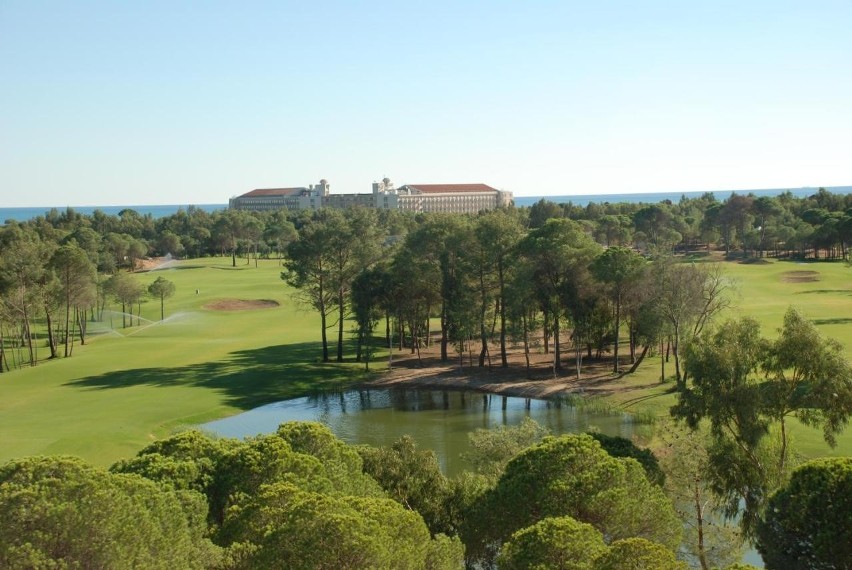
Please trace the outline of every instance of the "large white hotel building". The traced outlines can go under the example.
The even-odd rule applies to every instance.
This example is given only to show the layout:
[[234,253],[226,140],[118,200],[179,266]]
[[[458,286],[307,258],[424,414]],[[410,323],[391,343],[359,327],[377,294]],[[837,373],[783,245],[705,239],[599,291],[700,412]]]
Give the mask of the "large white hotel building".
[[373,182],[372,193],[356,194],[330,194],[330,184],[324,179],[317,184],[304,187],[257,189],[229,200],[229,207],[233,209],[254,210],[271,210],[283,208],[294,210],[315,209],[323,207],[340,208],[359,206],[382,209],[396,209],[423,212],[475,213],[511,205],[513,200],[512,192],[498,190],[485,184],[408,184],[396,189],[387,177],[380,182]]

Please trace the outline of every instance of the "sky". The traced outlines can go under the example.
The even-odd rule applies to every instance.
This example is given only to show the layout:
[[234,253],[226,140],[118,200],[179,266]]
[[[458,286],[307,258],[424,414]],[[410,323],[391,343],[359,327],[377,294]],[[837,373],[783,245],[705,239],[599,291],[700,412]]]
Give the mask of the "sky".
[[840,186],[852,184],[852,1],[826,1],[512,1],[346,2],[322,1],[229,2],[0,0],[0,207],[148,204],[216,204],[255,188],[305,186],[327,178],[333,192],[370,192],[372,182],[387,176],[397,184],[482,182],[524,196]]

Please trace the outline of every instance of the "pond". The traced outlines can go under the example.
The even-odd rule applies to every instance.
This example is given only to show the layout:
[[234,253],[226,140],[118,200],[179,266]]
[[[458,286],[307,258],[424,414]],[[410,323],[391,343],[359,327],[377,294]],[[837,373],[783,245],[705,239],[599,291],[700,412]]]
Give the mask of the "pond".
[[242,437],[274,432],[280,423],[288,421],[316,421],[324,423],[339,437],[348,443],[387,446],[403,435],[411,435],[420,447],[434,450],[445,473],[451,476],[471,467],[460,456],[469,449],[467,434],[477,429],[519,424],[524,417],[530,417],[556,434],[573,433],[596,430],[606,434],[630,438],[639,431],[646,432],[647,426],[637,425],[632,416],[623,412],[595,410],[590,406],[574,406],[564,401],[530,399],[475,392],[410,389],[382,389],[378,390],[357,390],[299,398],[265,405],[238,415],[204,424],[201,428],[226,437]]
[[[420,447],[434,450],[445,473],[451,477],[471,467],[460,456],[469,449],[468,434],[479,428],[493,428],[503,425],[516,425],[528,416],[555,434],[578,433],[593,430],[630,439],[635,435],[642,439],[649,437],[650,427],[636,422],[631,414],[597,409],[593,406],[575,406],[565,401],[531,399],[476,392],[411,389],[382,389],[378,390],[358,390],[304,397],[265,405],[231,417],[203,424],[200,428],[223,436],[241,438],[275,431],[280,423],[291,421],[318,421],[324,423],[339,437],[348,443],[387,446],[403,435],[411,435]],[[748,549],[744,561],[759,567],[764,566],[756,551]]]

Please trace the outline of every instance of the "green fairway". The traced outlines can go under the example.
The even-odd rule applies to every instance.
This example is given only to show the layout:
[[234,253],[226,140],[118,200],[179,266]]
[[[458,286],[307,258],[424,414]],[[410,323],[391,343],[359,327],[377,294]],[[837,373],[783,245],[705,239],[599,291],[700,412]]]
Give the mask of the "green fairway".
[[837,339],[844,345],[848,357],[852,358],[852,268],[841,262],[809,262],[772,261],[758,264],[725,263],[724,267],[726,274],[730,275],[735,286],[734,304],[730,316],[745,315],[753,316],[761,322],[764,335],[773,336],[782,323],[783,316],[789,306],[795,307],[813,321],[824,336]]
[[[762,336],[775,337],[788,307],[793,306],[814,322],[822,336],[838,340],[844,347],[847,359],[852,360],[852,268],[841,262],[800,262],[768,260],[756,263],[723,262],[723,273],[730,279],[732,307],[716,320],[717,325],[729,318],[751,316],[760,321]],[[645,386],[642,390],[613,395],[609,398],[632,412],[649,412],[659,417],[665,417],[676,400],[675,394],[670,392],[671,384],[658,385],[660,374],[660,358],[649,358],[637,372],[627,380],[630,385]],[[852,455],[852,428],[848,428],[837,438],[838,444],[834,450],[823,441],[821,431],[802,426],[793,419],[791,431],[797,452],[807,457]],[[673,358],[667,365],[666,375],[674,375]]]
[[[359,367],[352,365],[326,365],[320,364],[319,317],[296,306],[289,289],[279,277],[278,261],[261,261],[259,267],[240,265],[232,269],[229,258],[175,263],[173,268],[137,275],[146,286],[160,275],[176,283],[176,296],[166,301],[166,321],[122,330],[120,315],[111,317],[117,331],[92,337],[85,347],[76,346],[72,358],[55,360],[0,376],[0,459],[35,454],[74,454],[98,464],[108,464],[121,457],[131,456],[148,442],[179,428],[358,378]],[[280,307],[235,311],[211,311],[202,306],[224,298],[277,300]],[[159,320],[159,302],[151,301],[141,307],[144,319]]]
[[[182,427],[229,415],[258,405],[360,380],[360,364],[322,364],[318,314],[295,305],[291,290],[279,279],[280,266],[276,260],[260,260],[259,268],[240,260],[234,269],[229,258],[175,262],[169,268],[136,276],[146,286],[160,275],[176,283],[176,296],[166,301],[166,320],[159,324],[160,302],[151,300],[142,306],[142,325],[122,330],[120,315],[112,315],[113,332],[94,335],[85,347],[76,346],[72,356],[0,376],[0,460],[26,455],[54,453],[75,454],[102,466],[135,453],[146,443]],[[724,270],[736,286],[734,304],[727,316],[751,315],[762,321],[764,336],[773,336],[788,306],[793,304],[814,321],[825,336],[839,339],[852,359],[852,270],[842,263],[799,263],[770,261],[766,264],[724,263]],[[629,411],[665,416],[676,398],[659,381],[660,360],[653,356],[627,382],[644,388],[610,397]],[[841,435],[835,451],[822,442],[819,432],[797,426],[793,433],[799,451],[808,456],[852,454],[852,428]],[[204,306],[223,299],[274,300],[279,307],[234,311],[208,310]],[[797,274],[799,281],[789,279],[791,271],[813,271],[817,274]]]
[[[762,325],[762,334],[767,337],[775,337],[788,307],[793,306],[813,322],[824,337],[835,339],[843,345],[847,359],[852,361],[852,268],[842,262],[814,262],[771,261],[757,264],[724,263],[726,273],[730,275],[738,292],[734,297],[734,305],[727,316],[732,317],[746,315],[756,317]],[[825,455],[852,455],[852,427],[848,427],[838,438],[838,446],[832,449],[823,441],[821,431],[801,426],[794,420],[791,432],[796,450],[807,457],[815,457]]]

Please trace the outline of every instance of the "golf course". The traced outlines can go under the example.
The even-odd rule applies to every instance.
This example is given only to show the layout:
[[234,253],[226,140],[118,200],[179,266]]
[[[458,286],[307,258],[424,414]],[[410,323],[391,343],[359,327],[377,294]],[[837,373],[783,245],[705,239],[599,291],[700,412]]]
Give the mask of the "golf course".
[[[232,415],[267,403],[370,380],[350,349],[345,363],[321,363],[319,316],[296,299],[294,292],[280,278],[280,262],[265,258],[249,264],[239,258],[234,268],[230,257],[176,260],[153,270],[133,274],[146,287],[161,275],[175,284],[175,295],[164,302],[165,319],[160,320],[160,299],[150,299],[141,305],[141,317],[122,317],[116,306],[108,306],[102,322],[90,323],[86,346],[75,346],[72,358],[58,358],[0,375],[0,459],[47,454],[70,454],[102,466],[132,456],[151,441],[211,420]],[[716,323],[729,317],[752,316],[761,322],[763,336],[773,337],[788,306],[794,306],[816,324],[823,336],[839,340],[848,358],[852,357],[852,269],[840,262],[799,263],[773,260],[750,263],[723,262],[723,272],[730,279],[732,307]],[[666,416],[675,399],[670,384],[660,384],[660,356],[649,356],[635,374],[612,380],[622,387],[605,398],[630,412]],[[796,451],[807,457],[852,454],[852,428],[843,431],[834,450],[823,442],[820,431],[795,425],[793,435]],[[379,353],[370,374],[380,376],[387,360]]]

